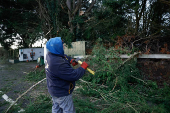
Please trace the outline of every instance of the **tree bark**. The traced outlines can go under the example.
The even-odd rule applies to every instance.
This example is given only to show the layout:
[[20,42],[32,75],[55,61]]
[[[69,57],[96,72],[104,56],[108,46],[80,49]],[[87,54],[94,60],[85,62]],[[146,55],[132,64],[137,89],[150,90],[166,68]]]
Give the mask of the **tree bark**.
[[[74,33],[74,29],[76,29],[76,26],[75,28],[76,24],[74,25],[72,22],[74,19],[77,12],[78,12],[82,5],[82,0],[77,0],[77,5],[75,1],[76,0],[73,0],[73,3],[71,3],[71,0],[67,0],[66,3],[68,10],[69,21],[68,24],[70,28],[70,32],[73,33]],[[91,10],[94,5],[96,1],[97,0],[92,0],[92,2],[90,6],[86,11],[86,13],[87,13]]]
[[145,8],[146,8],[146,0],[142,0],[142,8],[140,12],[138,11],[139,9],[138,5],[139,7],[140,3],[139,5],[139,0],[136,0],[136,7],[138,8],[135,9],[136,21],[135,35],[139,34],[138,33],[139,28],[139,24],[142,14],[143,13]]

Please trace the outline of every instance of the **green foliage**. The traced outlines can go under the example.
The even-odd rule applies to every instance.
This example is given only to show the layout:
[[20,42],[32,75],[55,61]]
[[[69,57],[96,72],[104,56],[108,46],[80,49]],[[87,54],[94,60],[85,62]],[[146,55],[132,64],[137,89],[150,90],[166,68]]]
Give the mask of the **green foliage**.
[[9,50],[11,45],[13,45],[13,42],[18,42],[18,45],[22,47],[29,47],[33,42],[38,40],[40,37],[41,28],[39,23],[40,23],[37,12],[35,11],[36,1],[34,0],[28,0],[24,1],[18,0],[19,1],[11,0],[5,0],[7,1],[2,1],[0,5],[0,26],[0,31],[1,35],[0,40],[1,45],[4,46],[5,49]]
[[[42,19],[42,23],[46,22],[51,26],[49,27],[53,28],[49,34],[53,37],[50,37],[50,38],[58,36],[57,31],[59,31],[59,28],[62,29],[64,28],[62,27],[66,25],[64,24],[68,25],[66,23],[68,22],[68,18],[66,14],[63,14],[63,13],[60,6],[61,4],[60,5],[59,1],[55,0],[43,0],[44,4],[43,2],[42,4],[46,10],[47,12],[47,14],[42,14],[47,16],[40,19]],[[50,21],[49,21],[45,18],[49,18]],[[46,26],[45,24],[41,27],[45,27]],[[48,32],[49,29],[46,29],[48,30],[44,32]],[[39,13],[43,13],[45,12],[41,12]],[[44,29],[46,28],[41,28]]]
[[26,107],[25,112],[26,113],[51,113],[52,106],[51,99],[52,98],[48,98],[50,97],[44,95],[40,95],[37,99],[36,97],[36,100],[31,103]]
[[[113,9],[112,11],[109,5],[111,1],[112,2],[117,3],[117,1],[110,0],[110,2],[107,0],[108,1],[104,1],[101,3],[99,3],[103,5],[101,7],[95,10],[94,9],[93,16],[94,14],[93,19],[95,21],[89,21],[85,26],[85,31],[83,35],[84,36],[86,40],[95,40],[99,38],[101,38],[107,40],[112,40],[116,38],[116,36],[121,36],[125,34],[125,26],[127,22],[127,21],[126,17],[122,16],[124,13],[120,7],[123,7],[123,4],[118,4],[121,6],[117,7],[112,7]],[[105,3],[107,2],[108,4]],[[121,12],[123,13],[120,13]]]
[[[152,3],[149,9],[150,11],[149,17],[150,16],[152,21],[151,24],[152,26],[150,31],[152,32],[148,32],[152,34],[156,32],[160,32],[158,33],[162,35],[160,36],[165,36],[166,33],[167,33],[167,30],[165,29],[169,28],[169,25],[165,25],[165,26],[163,25],[167,22],[165,21],[169,21],[169,19],[163,17],[167,14],[165,13],[169,13],[169,5],[161,2],[162,1],[156,1]],[[160,30],[160,26],[161,27],[163,26],[165,27]],[[166,36],[170,36],[168,35],[166,35]]]
[[[14,106],[7,112],[12,113],[16,113],[21,109],[20,106],[16,105]],[[3,112],[5,113],[5,111]]]
[[95,106],[94,103],[91,103],[90,100],[86,99],[87,100],[82,99],[84,100],[80,99],[76,99],[78,98],[74,99],[74,105],[76,109],[76,113],[94,113],[95,111],[95,113],[99,111]]
[[[64,3],[67,1],[49,0],[41,0],[39,3],[35,0],[7,0],[1,2],[0,7],[0,32],[1,36],[0,38],[0,42],[6,49],[10,49],[10,47],[16,40],[21,40],[19,45],[21,45],[24,47],[28,47],[40,38],[40,36],[45,36],[45,38],[49,39],[53,37],[60,36],[69,42],[79,40],[94,41],[99,38],[113,41],[117,36],[121,36],[125,34],[133,35],[135,31],[140,31],[140,36],[136,38],[144,39],[144,37],[155,34],[156,36],[160,35],[165,37],[169,37],[169,20],[168,16],[169,12],[169,7],[168,2],[164,2],[155,0],[145,2],[148,4],[143,4],[145,0],[125,0],[98,0],[90,11],[81,16],[77,13],[69,16],[67,13],[68,11],[68,6]],[[87,10],[91,3],[82,1],[80,9],[85,7]],[[66,37],[64,37],[63,33],[66,33]],[[143,6],[148,6],[143,9],[142,11]],[[137,22],[140,24],[137,27]],[[141,44],[141,39],[138,43]],[[142,24],[140,21],[143,19]],[[17,36],[18,33],[21,37]],[[135,16],[137,18],[131,18]],[[69,18],[73,18],[70,21]],[[56,32],[59,31],[59,33]]]
[[5,101],[6,102],[0,102],[0,105],[1,107],[6,105],[9,104],[9,103]]
[[91,64],[89,65],[95,69],[95,75],[89,74],[88,74],[82,78],[89,83],[83,83],[83,87],[81,91],[84,95],[101,99],[105,101],[109,106],[105,107],[101,112],[105,113],[116,112],[130,112],[128,113],[137,112],[160,112],[165,113],[169,111],[169,107],[168,107],[170,104],[169,100],[170,100],[169,94],[170,96],[170,89],[168,86],[164,86],[166,87],[160,89],[155,82],[151,81],[143,80],[141,73],[137,67],[135,66],[137,66],[135,58],[133,58],[127,61],[123,60],[119,57],[119,53],[121,53],[121,51],[116,50],[113,48],[106,49],[103,45],[101,40],[99,40],[93,49],[93,53],[92,56],[87,59]]
[[41,80],[46,77],[45,74],[45,69],[44,69],[40,71],[36,71],[36,70],[27,74],[25,78],[27,81],[35,81],[36,82]]
[[84,23],[84,19],[82,18],[85,16],[76,16],[72,22],[72,23],[77,24],[78,23],[79,24],[83,24]]
[[74,34],[70,33],[68,29],[63,29],[59,34],[62,39],[66,44],[67,45],[69,46],[67,47],[71,47],[71,42],[74,40],[72,40],[74,36],[72,35]]

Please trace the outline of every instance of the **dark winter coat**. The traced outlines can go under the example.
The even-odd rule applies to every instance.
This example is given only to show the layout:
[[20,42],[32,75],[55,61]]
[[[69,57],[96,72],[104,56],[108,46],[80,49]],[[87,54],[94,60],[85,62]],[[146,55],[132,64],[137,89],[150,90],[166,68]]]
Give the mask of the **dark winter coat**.
[[72,58],[64,54],[63,49],[63,45],[60,37],[56,37],[49,40],[46,45],[47,48],[50,52],[46,55],[46,59],[45,64],[46,64],[45,68],[46,72],[47,84],[49,93],[53,96],[59,97],[66,96],[72,93],[74,89],[75,85],[75,81],[79,80],[85,73],[85,69],[81,68],[83,67],[76,68],[78,69],[73,69],[70,64],[71,59]]

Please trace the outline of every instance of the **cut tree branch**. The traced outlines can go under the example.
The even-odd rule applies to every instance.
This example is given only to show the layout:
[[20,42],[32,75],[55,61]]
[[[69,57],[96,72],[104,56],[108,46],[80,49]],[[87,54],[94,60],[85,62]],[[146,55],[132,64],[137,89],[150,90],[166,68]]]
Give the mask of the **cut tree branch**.
[[[93,84],[90,82],[88,82],[81,79],[79,79],[81,82],[89,84]],[[97,84],[96,85],[100,86],[98,87],[103,87],[108,88],[108,86]]]
[[138,53],[134,53],[131,57],[127,59],[118,67],[117,68],[116,70],[123,66],[124,64],[132,59],[136,56],[142,53],[140,52],[136,52]]

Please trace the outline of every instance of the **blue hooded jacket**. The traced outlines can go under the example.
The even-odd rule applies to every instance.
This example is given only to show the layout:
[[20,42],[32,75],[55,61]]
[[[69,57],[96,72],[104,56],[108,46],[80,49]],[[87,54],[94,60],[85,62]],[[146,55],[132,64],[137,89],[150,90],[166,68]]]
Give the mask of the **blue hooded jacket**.
[[46,47],[51,53],[55,54],[64,55],[63,44],[61,38],[62,37],[54,37],[56,38],[52,38],[46,43]]
[[66,96],[72,93],[74,89],[75,85],[75,81],[79,80],[85,73],[85,69],[81,67],[77,68],[78,69],[73,69],[70,64],[70,62],[72,58],[64,54],[63,46],[62,41],[60,37],[54,37],[56,38],[52,38],[46,43],[46,47],[49,51],[47,55],[46,54],[45,68],[46,72],[47,84],[48,90],[51,96],[59,97]]

